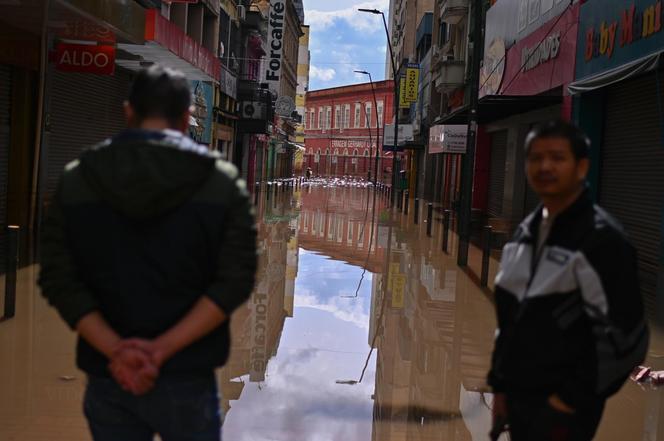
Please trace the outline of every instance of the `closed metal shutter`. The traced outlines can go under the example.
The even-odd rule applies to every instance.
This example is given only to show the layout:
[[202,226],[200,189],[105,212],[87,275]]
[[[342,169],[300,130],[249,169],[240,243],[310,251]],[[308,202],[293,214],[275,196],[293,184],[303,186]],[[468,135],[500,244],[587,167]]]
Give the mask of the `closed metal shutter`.
[[503,202],[505,183],[506,153],[507,148],[508,130],[502,130],[491,134],[491,156],[490,165],[488,203],[488,215],[495,217],[501,217],[503,210]]
[[7,200],[9,161],[10,133],[11,93],[11,67],[0,64],[0,273],[5,273],[5,258],[7,215]]
[[662,130],[657,99],[657,86],[655,74],[636,79],[608,88],[604,134],[604,144],[601,149],[600,204],[621,222],[638,250],[642,288],[649,311],[654,311],[656,289],[660,250],[662,209],[664,200],[664,146],[662,142]]
[[54,71],[51,89],[50,110],[50,134],[48,148],[46,155],[46,177],[44,198],[47,202],[52,196],[65,165],[78,157],[83,150],[123,130],[126,126],[122,102],[127,99],[132,77],[122,70],[117,70],[113,76],[71,73]]

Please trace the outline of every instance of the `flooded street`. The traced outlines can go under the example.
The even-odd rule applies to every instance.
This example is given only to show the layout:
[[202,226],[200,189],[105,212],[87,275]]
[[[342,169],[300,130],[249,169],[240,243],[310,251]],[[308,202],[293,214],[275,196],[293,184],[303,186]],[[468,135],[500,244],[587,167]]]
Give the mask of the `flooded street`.
[[[233,343],[230,361],[217,374],[225,412],[224,437],[228,440],[386,441],[409,440],[469,441],[488,439],[492,397],[485,383],[495,333],[495,320],[490,289],[479,289],[480,250],[472,248],[469,271],[457,268],[455,255],[442,252],[441,214],[435,211],[431,238],[427,236],[425,206],[416,225],[412,215],[389,214],[385,194],[377,193],[374,216],[373,189],[360,184],[320,181],[298,187],[263,190],[258,196],[259,242],[261,252],[257,285],[252,298],[232,318]],[[17,317],[0,325],[0,441],[90,440],[80,406],[86,377],[74,367],[74,336],[43,301],[35,286],[36,267],[28,267],[20,273]],[[647,389],[630,383],[609,402],[597,441],[664,441],[664,390]],[[654,335],[649,365],[664,368],[660,358],[661,336]],[[450,250],[456,250],[456,236],[450,235]],[[498,263],[494,260],[490,269],[492,279]]]

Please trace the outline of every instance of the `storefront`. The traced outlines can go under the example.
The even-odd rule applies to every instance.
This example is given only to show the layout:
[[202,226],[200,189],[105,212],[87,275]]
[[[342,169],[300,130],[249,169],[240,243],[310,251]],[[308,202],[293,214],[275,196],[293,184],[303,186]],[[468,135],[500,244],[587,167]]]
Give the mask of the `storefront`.
[[[573,81],[578,29],[579,4],[544,2],[534,11],[524,10],[516,0],[498,2],[488,11],[484,63],[480,78],[480,119],[481,127],[477,145],[476,162],[486,167],[476,168],[475,191],[482,190],[478,185],[486,186],[484,202],[473,205],[486,212],[495,228],[510,232],[538,203],[538,199],[527,183],[525,173],[525,156],[523,145],[528,132],[536,123],[555,118],[570,119],[572,98],[565,87]],[[475,203],[483,198],[474,197]]]
[[664,207],[664,84],[664,73],[661,66],[661,55],[664,50],[664,36],[660,3],[652,0],[637,0],[627,5],[620,0],[589,1],[581,7],[581,25],[577,52],[576,81],[568,88],[576,95],[574,118],[593,140],[591,185],[598,202],[621,222],[638,250],[642,289],[650,312],[655,310],[658,293],[662,291],[662,215]]

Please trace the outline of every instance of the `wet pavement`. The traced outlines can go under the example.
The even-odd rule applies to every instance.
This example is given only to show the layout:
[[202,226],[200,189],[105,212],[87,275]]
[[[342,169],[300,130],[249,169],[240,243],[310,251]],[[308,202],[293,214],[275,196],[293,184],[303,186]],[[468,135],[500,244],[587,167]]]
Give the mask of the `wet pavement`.
[[[468,271],[458,268],[455,255],[442,252],[442,231],[439,213],[435,215],[431,237],[427,235],[425,206],[415,226],[412,215],[389,214],[386,195],[377,192],[375,212],[373,189],[365,184],[341,181],[313,181],[296,188],[272,184],[258,195],[259,242],[261,251],[257,286],[250,302],[239,309],[232,318],[233,346],[229,363],[217,373],[225,413],[224,436],[226,440],[389,441],[422,440],[459,441],[488,439],[492,397],[485,383],[495,331],[495,321],[490,289],[479,288],[481,251],[472,247]],[[16,318],[0,323],[0,440],[90,440],[80,407],[86,377],[74,367],[74,336],[44,302],[35,286],[37,267],[21,269]],[[664,389],[649,389],[630,383],[608,403],[597,441],[664,441]],[[656,334],[648,363],[656,368],[663,368],[661,335]],[[490,279],[496,273],[497,261],[491,260]],[[456,236],[450,235],[450,251],[456,250]]]

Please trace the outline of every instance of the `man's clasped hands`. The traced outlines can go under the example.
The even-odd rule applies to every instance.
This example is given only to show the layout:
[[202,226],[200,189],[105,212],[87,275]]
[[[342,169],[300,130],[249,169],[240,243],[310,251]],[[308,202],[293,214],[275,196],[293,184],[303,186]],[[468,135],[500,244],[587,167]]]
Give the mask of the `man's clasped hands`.
[[111,374],[115,381],[126,391],[136,395],[143,395],[150,391],[154,386],[165,358],[164,352],[157,343],[148,340],[133,338],[129,339],[121,340],[113,349],[108,367]]

